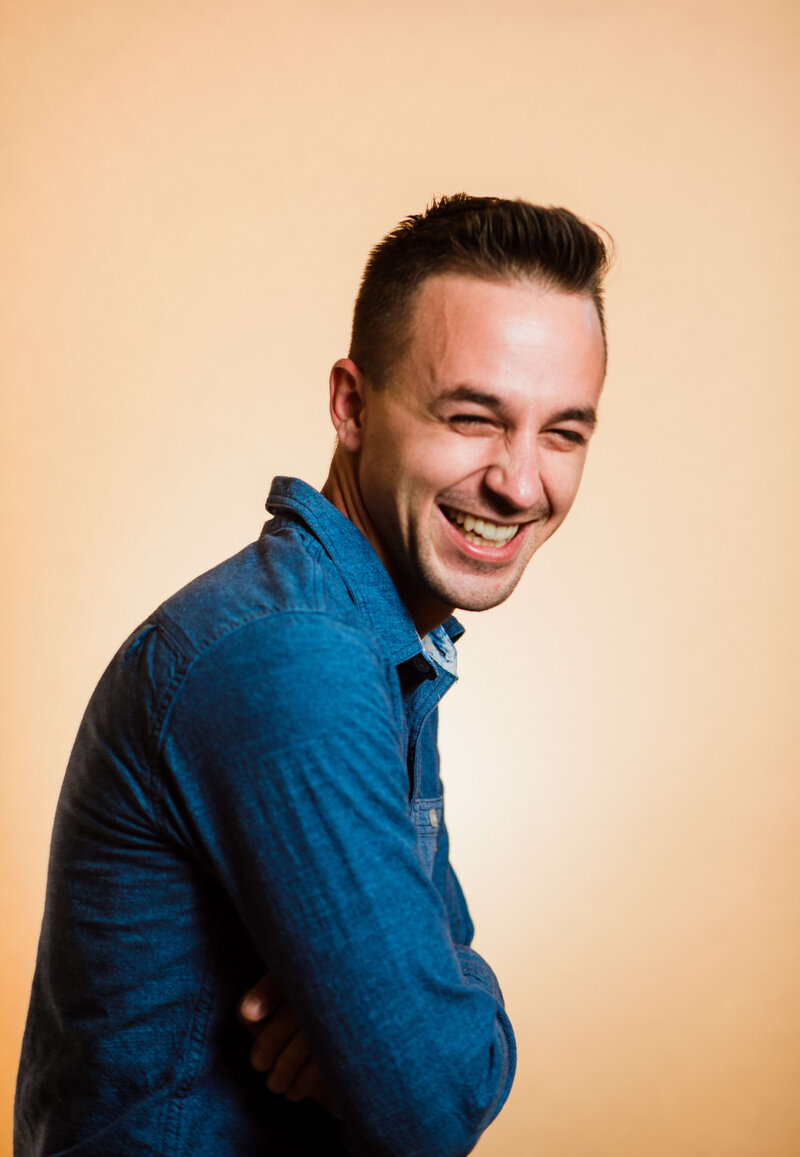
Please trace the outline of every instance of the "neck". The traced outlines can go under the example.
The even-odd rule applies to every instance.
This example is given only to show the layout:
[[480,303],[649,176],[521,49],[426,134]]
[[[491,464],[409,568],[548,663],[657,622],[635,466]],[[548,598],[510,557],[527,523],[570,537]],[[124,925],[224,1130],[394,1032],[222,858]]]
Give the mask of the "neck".
[[383,564],[387,566],[386,560],[361,495],[358,483],[356,456],[337,444],[326,481],[321,489],[322,495],[362,531],[378,554]]
[[371,519],[364,503],[358,480],[357,456],[337,444],[327,479],[320,492],[362,532],[372,546],[389,575],[410,615],[417,631],[421,637],[443,623],[452,613],[453,608],[444,606],[441,601],[424,591],[411,587],[409,583],[393,564]]

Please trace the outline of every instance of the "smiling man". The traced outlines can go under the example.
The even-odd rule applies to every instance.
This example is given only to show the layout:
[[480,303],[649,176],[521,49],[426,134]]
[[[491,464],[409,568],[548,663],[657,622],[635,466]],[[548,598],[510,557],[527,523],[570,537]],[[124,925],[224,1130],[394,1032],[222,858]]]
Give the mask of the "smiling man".
[[566,211],[459,194],[400,224],[371,254],[356,305],[350,354],[331,370],[330,407],[339,442],[322,492],[294,479],[275,479],[267,504],[273,516],[257,542],[167,600],[121,647],[90,702],[73,751],[56,817],[46,908],[18,1086],[15,1151],[18,1156],[140,1154],[167,1157],[335,1154],[453,1157],[468,1152],[509,1095],[515,1060],[514,1037],[492,969],[471,947],[472,923],[449,858],[436,746],[437,705],[455,678],[456,607],[484,611],[509,597],[533,553],[559,527],[576,496],[606,370],[601,284],[608,258],[598,234]]
[[539,280],[489,281],[455,271],[428,276],[416,293],[408,324],[414,336],[406,352],[392,367],[383,386],[373,382],[352,358],[336,362],[331,377],[331,412],[340,442],[323,493],[362,530],[387,568],[421,635],[440,625],[456,608],[484,611],[509,596],[534,552],[560,526],[577,492],[604,375],[604,342],[596,300],[554,288]]

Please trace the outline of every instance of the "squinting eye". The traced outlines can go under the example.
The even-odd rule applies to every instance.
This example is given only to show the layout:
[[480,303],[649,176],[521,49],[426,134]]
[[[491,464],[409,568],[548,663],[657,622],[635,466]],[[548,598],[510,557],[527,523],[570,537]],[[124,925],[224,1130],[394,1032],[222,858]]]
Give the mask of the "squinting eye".
[[576,431],[561,429],[557,429],[550,432],[558,435],[571,443],[578,445],[583,445],[586,440],[584,436],[580,432]]
[[490,419],[484,416],[467,414],[459,414],[451,417],[449,422],[465,425],[488,425],[492,424]]

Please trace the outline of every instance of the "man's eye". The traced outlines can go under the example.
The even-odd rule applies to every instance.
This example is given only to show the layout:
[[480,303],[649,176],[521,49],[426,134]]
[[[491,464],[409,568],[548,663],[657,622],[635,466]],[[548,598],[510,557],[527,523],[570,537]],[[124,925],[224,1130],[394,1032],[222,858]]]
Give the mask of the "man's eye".
[[586,440],[585,436],[578,431],[566,429],[554,429],[549,433],[556,435],[568,442],[577,445],[581,445],[585,444]]
[[482,415],[465,414],[459,414],[451,416],[450,421],[453,424],[473,426],[492,425],[492,420]]

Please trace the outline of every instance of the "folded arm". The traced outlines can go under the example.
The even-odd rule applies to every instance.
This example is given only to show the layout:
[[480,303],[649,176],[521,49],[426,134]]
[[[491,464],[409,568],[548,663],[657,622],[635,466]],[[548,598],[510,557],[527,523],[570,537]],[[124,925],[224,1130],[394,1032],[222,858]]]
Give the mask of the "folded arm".
[[196,662],[186,678],[167,721],[162,745],[167,787],[164,804],[176,824],[183,824],[227,893],[268,968],[288,1000],[344,1118],[352,1153],[442,1157],[468,1153],[507,1097],[514,1071],[514,1037],[496,988],[475,964],[471,950],[454,942],[450,907],[422,868],[407,807],[407,776],[392,672],[366,635],[325,615],[309,612],[273,615],[242,628]]

